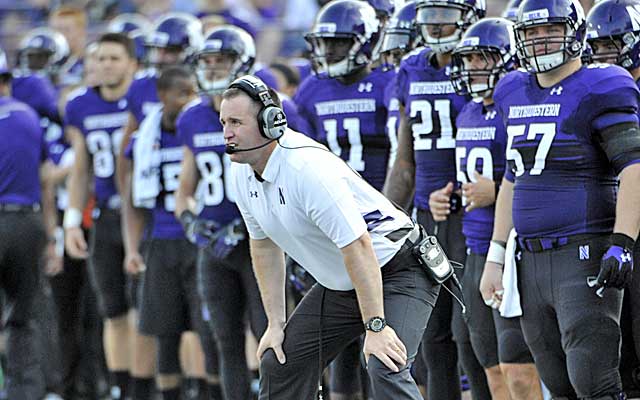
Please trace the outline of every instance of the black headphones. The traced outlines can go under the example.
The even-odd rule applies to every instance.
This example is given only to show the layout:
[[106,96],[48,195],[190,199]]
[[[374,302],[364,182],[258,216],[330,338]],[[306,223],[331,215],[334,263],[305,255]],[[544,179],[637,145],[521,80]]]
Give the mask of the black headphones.
[[245,75],[238,78],[231,83],[229,88],[236,88],[241,90],[262,105],[257,117],[260,134],[267,139],[272,140],[278,140],[284,133],[287,128],[287,123],[286,116],[282,109],[278,107],[269,93],[269,89],[263,81],[258,78],[251,75]]

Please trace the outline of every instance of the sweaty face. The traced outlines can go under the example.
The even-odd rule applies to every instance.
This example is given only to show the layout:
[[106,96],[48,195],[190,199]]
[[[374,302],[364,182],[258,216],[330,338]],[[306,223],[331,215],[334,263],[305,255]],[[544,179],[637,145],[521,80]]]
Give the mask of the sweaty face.
[[120,85],[132,76],[135,66],[134,60],[128,55],[123,45],[116,43],[106,42],[100,44],[97,51],[97,68],[100,73],[102,84],[108,87],[115,87]]

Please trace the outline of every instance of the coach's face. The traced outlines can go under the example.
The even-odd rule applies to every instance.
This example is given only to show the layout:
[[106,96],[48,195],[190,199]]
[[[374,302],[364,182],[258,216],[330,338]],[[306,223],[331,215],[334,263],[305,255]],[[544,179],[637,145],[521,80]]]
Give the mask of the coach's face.
[[[269,140],[261,136],[257,121],[258,108],[248,95],[240,94],[239,95],[223,100],[220,107],[220,121],[223,126],[225,145],[237,149],[247,149],[260,146]],[[234,153],[230,154],[231,161],[242,163],[254,164],[262,158],[264,148],[254,150]]]

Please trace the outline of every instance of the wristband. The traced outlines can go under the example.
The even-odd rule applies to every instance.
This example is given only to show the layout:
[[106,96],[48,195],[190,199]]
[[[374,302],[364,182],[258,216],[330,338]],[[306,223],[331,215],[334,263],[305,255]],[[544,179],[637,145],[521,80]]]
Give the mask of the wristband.
[[64,212],[63,224],[63,228],[66,229],[80,227],[82,222],[83,217],[82,213],[79,209],[75,208],[69,208]]
[[506,250],[505,246],[496,241],[492,240],[489,247],[486,259],[486,262],[490,262],[495,263],[500,265],[504,265],[505,255]]
[[635,242],[632,238],[627,235],[623,233],[613,233],[610,238],[611,244],[631,251],[634,249]]

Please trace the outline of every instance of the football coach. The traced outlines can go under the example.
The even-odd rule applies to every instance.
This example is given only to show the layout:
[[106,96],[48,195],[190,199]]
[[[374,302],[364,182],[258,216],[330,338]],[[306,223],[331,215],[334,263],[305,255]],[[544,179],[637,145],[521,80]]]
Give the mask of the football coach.
[[[411,251],[422,238],[421,229],[405,214],[369,185],[342,160],[320,144],[300,133],[287,129],[286,120],[276,93],[257,78],[245,76],[235,80],[223,94],[220,115],[227,153],[233,161],[231,187],[249,233],[252,263],[268,320],[268,327],[259,344],[260,374],[260,400],[314,399],[318,393],[318,381],[325,366],[344,348],[362,333],[366,333],[363,349],[375,399],[423,399],[409,372],[440,287],[429,278]],[[285,272],[284,251],[308,271],[318,282],[303,299],[287,321],[285,310]]]

